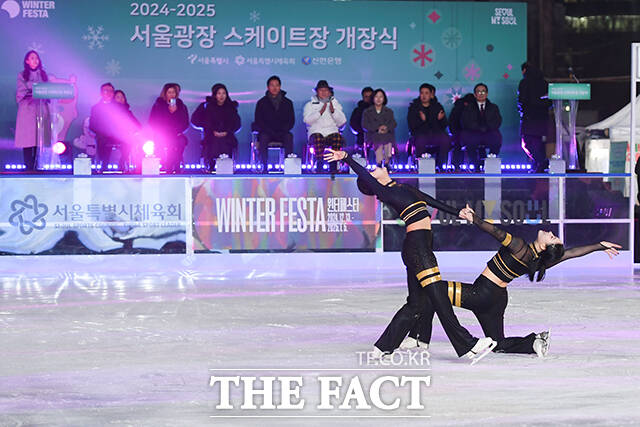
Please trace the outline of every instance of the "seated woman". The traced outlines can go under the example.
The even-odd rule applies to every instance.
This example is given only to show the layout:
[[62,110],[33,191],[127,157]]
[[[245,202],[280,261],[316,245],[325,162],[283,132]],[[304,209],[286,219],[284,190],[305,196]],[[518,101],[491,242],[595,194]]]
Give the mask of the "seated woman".
[[380,165],[388,165],[390,160],[393,146],[395,143],[395,129],[397,124],[395,120],[393,110],[385,106],[388,100],[385,91],[379,88],[374,91],[373,98],[373,105],[369,107],[363,112],[362,121],[362,127],[365,132],[365,144],[373,146],[375,151],[376,163]]
[[160,97],[157,98],[152,108],[149,119],[149,125],[153,128],[156,146],[162,160],[163,167],[167,173],[176,173],[180,172],[180,165],[182,161],[184,150],[188,142],[184,132],[189,127],[189,115],[187,107],[179,97],[181,87],[176,83],[166,83],[163,88]]
[[125,93],[121,90],[115,90],[114,95],[115,105],[120,107],[118,114],[118,121],[112,124],[116,129],[116,138],[120,151],[119,169],[124,173],[129,173],[129,163],[131,150],[136,147],[136,134],[140,131],[141,127],[140,123],[132,112],[128,103]]
[[205,102],[201,103],[191,117],[191,123],[195,126],[202,128],[204,132],[203,145],[203,156],[206,165],[209,171],[215,171],[215,160],[223,153],[231,157],[238,144],[235,134],[241,127],[241,122],[238,112],[238,102],[231,100],[225,85],[218,83],[212,87],[212,95],[207,97]]
[[[473,311],[486,335],[498,342],[493,352],[536,354],[542,358],[548,353],[550,336],[549,331],[529,334],[525,337],[504,337],[504,313],[508,302],[507,285],[518,276],[527,275],[532,282],[537,273],[537,281],[544,280],[546,269],[569,259],[583,256],[595,251],[605,251],[611,258],[617,255],[621,245],[604,241],[590,245],[565,250],[561,240],[551,232],[539,230],[536,241],[527,244],[522,238],[513,235],[478,217],[468,205],[461,210],[459,216],[474,224],[497,239],[502,245],[498,252],[491,258],[483,272],[472,284],[442,281],[436,284],[445,288],[450,300],[453,305]],[[403,342],[400,348],[427,347],[431,337],[431,325],[434,312],[433,308],[425,306],[420,322],[415,324],[408,337]]]

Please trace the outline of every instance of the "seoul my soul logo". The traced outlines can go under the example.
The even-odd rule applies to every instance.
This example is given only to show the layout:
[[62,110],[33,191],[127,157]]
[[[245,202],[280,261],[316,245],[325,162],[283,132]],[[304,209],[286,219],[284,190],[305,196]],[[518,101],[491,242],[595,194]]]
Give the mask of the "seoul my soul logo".
[[31,234],[35,230],[41,230],[45,228],[46,224],[45,216],[48,212],[48,208],[46,204],[38,202],[37,198],[33,195],[29,194],[22,200],[15,200],[11,202],[11,214],[9,217],[9,222],[11,225],[19,228],[22,234],[27,235]]
[[22,12],[21,16],[24,18],[49,18],[49,11],[54,10],[56,5],[54,0],[22,0],[20,3],[15,0],[6,0],[1,3],[0,9],[5,10],[11,19],[16,18],[20,13],[22,8]]

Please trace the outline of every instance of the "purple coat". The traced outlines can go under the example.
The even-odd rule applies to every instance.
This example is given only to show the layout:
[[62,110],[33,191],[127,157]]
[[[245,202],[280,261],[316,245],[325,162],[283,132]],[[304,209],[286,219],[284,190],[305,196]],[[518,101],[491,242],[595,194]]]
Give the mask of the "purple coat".
[[36,117],[39,105],[44,100],[34,100],[31,95],[34,82],[43,82],[40,70],[30,72],[29,80],[25,81],[22,72],[18,74],[17,83],[16,101],[18,105],[15,133],[15,146],[18,148],[36,147]]

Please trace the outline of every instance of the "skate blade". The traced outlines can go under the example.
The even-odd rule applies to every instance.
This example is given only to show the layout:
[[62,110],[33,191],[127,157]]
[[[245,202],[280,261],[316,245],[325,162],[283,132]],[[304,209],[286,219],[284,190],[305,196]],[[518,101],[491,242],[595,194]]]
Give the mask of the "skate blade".
[[547,357],[549,353],[550,347],[551,329],[550,327],[548,330],[548,335],[545,345],[546,343],[546,352],[545,357]]
[[474,365],[490,353],[491,353],[493,349],[497,346],[497,342],[496,341],[492,341],[491,345],[490,345],[480,353],[477,354],[472,358],[471,365]]

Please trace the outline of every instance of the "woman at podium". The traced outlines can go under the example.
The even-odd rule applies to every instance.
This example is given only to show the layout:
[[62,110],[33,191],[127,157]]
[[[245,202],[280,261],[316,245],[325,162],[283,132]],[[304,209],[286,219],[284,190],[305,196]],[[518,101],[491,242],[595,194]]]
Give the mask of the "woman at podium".
[[28,171],[35,170],[37,153],[39,146],[50,144],[51,137],[50,115],[46,99],[33,99],[33,83],[47,82],[48,78],[37,51],[31,50],[25,55],[23,63],[24,70],[18,74],[17,83],[16,99],[18,106],[15,133],[15,147],[23,149],[24,162]]

